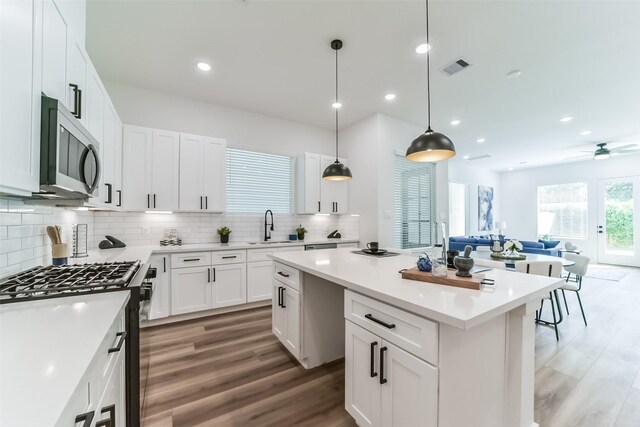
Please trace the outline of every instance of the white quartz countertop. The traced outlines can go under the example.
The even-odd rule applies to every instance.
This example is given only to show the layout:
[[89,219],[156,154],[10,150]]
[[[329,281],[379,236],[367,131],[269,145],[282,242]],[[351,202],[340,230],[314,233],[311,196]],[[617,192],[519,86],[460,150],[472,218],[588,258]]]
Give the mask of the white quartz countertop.
[[128,246],[124,248],[110,249],[94,249],[88,251],[89,256],[82,258],[69,258],[69,264],[82,264],[87,263],[110,262],[131,261],[140,260],[144,263],[148,262],[151,255],[161,253],[178,253],[206,251],[243,250],[291,247],[319,244],[334,243],[338,244],[343,243],[357,243],[359,239],[325,239],[327,238],[305,241],[294,241],[291,243],[270,243],[266,244],[260,243],[238,242],[232,242],[228,244],[215,243],[197,244],[187,244],[180,246],[166,246],[154,245]]
[[16,427],[23,426],[50,426],[55,424],[87,369],[99,346],[120,310],[125,306],[130,296],[130,292],[111,292],[105,293],[13,303],[0,305],[0,425]]
[[467,329],[480,324],[496,316],[507,312],[529,301],[536,300],[550,291],[559,287],[563,283],[562,279],[531,275],[501,270],[491,270],[483,273],[487,277],[495,280],[495,286],[486,286],[480,291],[403,279],[398,271],[416,266],[417,257],[402,255],[393,257],[377,258],[352,253],[352,247],[331,250],[277,253],[270,255],[274,260],[335,283],[357,292],[390,304],[430,319],[463,329]]

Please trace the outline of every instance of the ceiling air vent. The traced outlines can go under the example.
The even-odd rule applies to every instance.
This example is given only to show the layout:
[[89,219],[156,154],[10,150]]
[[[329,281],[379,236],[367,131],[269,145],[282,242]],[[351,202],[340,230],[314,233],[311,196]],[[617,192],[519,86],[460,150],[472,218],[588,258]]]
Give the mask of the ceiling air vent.
[[461,58],[445,66],[442,70],[446,75],[451,76],[457,73],[470,66],[471,64],[464,59],[462,58]]
[[491,158],[492,156],[488,154],[485,154],[477,156],[473,157],[471,157],[467,160],[471,161],[484,159]]

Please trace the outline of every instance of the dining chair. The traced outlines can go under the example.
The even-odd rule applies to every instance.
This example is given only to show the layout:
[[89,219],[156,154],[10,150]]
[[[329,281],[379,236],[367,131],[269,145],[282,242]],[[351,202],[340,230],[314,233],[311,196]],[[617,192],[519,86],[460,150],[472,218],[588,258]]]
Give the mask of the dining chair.
[[[576,293],[577,298],[581,311],[585,327],[587,323],[584,311],[579,292],[581,289],[582,283],[582,279],[586,274],[589,266],[590,258],[585,256],[571,253],[566,253],[565,256],[566,259],[574,262],[575,264],[570,266],[564,267],[568,274],[565,281],[566,281],[565,285],[561,286],[565,307],[568,315],[569,313],[565,292],[566,291],[572,291]],[[571,274],[574,274],[576,278],[574,282],[569,282]]]
[[491,252],[491,250],[489,246],[481,245],[479,245],[476,247],[476,251],[479,252]]
[[[562,270],[563,266],[561,261],[517,261],[515,264],[515,271],[523,273],[551,277],[561,278]],[[542,298],[541,303],[540,310],[536,310],[536,322],[554,326],[556,340],[559,341],[558,326],[558,320],[556,314],[556,304],[560,310],[560,306],[557,302],[557,295],[554,306],[554,291],[549,291],[549,298]],[[552,310],[553,322],[545,321],[541,319],[542,311],[544,305],[544,301],[549,299]]]
[[488,260],[475,258],[474,261],[476,265],[486,267],[491,267],[492,269],[501,270],[506,270],[506,265],[503,261]]

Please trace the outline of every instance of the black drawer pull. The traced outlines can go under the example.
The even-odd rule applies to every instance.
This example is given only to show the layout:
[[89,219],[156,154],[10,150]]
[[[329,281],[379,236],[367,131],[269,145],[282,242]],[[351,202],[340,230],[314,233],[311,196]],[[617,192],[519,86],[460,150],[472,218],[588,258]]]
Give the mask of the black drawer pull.
[[374,318],[372,314],[366,314],[365,317],[366,318],[385,327],[389,329],[392,329],[396,327],[396,325],[394,324],[390,324],[378,319]]
[[203,198],[204,197],[200,196],[200,209],[203,209]]
[[106,183],[105,182],[105,186],[106,186],[108,190],[107,195],[107,200],[104,202],[110,204],[112,203],[112,184]]
[[116,190],[116,191],[118,194],[118,202],[117,207],[121,207],[122,205],[122,191],[120,190]]
[[384,384],[388,381],[387,380],[384,376],[384,355],[387,350],[387,346],[380,348],[380,384]]
[[378,344],[376,340],[370,344],[370,375],[371,377],[375,377],[378,375],[375,371],[375,348]]
[[222,259],[233,259],[237,258],[237,256],[223,256]]
[[200,258],[191,258],[187,259],[183,259],[184,262],[189,262],[200,261]]
[[278,306],[281,307],[282,307],[282,295],[281,291],[282,287],[278,287]]
[[101,411],[102,414],[107,413],[109,413],[109,418],[98,422],[94,425],[97,427],[116,427],[115,418],[115,405],[108,405],[110,406],[103,407]]
[[213,272],[213,282],[216,282],[216,268],[214,268],[216,267],[212,268]]
[[212,282],[211,281],[211,269],[207,269],[207,274],[208,272],[207,277],[208,275],[207,282],[208,283]]
[[283,271],[279,271],[278,274],[286,278],[290,277],[290,275],[282,272]]
[[281,306],[282,308],[286,308],[285,301],[285,295],[286,289],[287,288],[283,287],[281,289],[282,298],[281,296]]
[[76,424],[80,422],[84,422],[82,426],[83,427],[90,427],[91,424],[93,420],[95,413],[95,411],[89,411],[91,412],[84,413],[76,416],[75,421]]
[[127,334],[126,330],[121,332],[116,333],[116,337],[120,337],[120,339],[117,344],[116,347],[110,348],[107,353],[119,352],[121,349],[126,339]]

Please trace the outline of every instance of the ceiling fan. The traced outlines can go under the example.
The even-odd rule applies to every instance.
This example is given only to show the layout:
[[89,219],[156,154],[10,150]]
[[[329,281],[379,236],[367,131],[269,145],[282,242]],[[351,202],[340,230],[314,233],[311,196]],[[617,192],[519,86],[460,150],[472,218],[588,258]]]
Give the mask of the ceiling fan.
[[628,144],[618,147],[612,148],[608,148],[607,145],[609,143],[598,143],[595,151],[591,151],[581,150],[581,152],[590,154],[587,154],[566,158],[563,160],[573,160],[582,158],[593,157],[594,160],[601,160],[608,159],[611,155],[618,154],[629,154],[640,153],[640,150],[632,148],[638,147],[638,144]]

